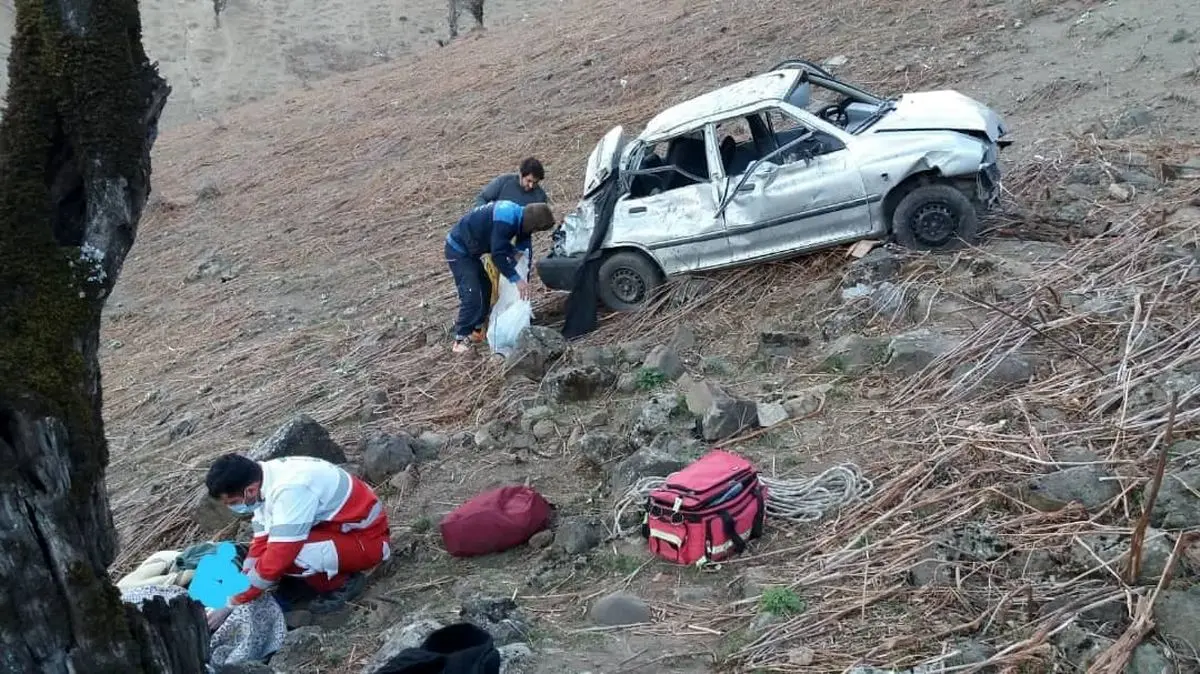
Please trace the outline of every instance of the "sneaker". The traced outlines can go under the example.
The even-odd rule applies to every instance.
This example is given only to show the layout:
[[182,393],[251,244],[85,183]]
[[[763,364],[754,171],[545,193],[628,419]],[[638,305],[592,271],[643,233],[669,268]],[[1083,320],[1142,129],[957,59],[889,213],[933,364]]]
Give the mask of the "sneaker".
[[466,339],[456,339],[452,347],[452,352],[455,354],[465,354],[471,351],[471,343]]
[[359,597],[365,588],[366,582],[366,576],[362,573],[354,573],[349,576],[344,585],[336,590],[321,595],[309,603],[308,610],[314,614],[326,614],[344,609],[347,603]]

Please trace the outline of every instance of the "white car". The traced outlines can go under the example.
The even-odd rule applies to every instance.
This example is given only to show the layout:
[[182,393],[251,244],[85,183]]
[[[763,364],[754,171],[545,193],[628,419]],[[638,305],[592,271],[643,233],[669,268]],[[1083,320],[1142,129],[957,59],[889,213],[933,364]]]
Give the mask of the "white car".
[[669,276],[781,258],[866,239],[892,236],[902,244],[919,249],[945,249],[976,239],[979,212],[994,206],[1000,193],[999,148],[1009,144],[1000,115],[981,103],[955,91],[912,92],[895,98],[883,98],[841,81],[823,69],[806,61],[788,61],[765,73],[729,85],[662,111],[630,142],[619,125],[602,138],[588,158],[582,200],[554,232],[551,253],[537,261],[537,272],[547,286],[561,290],[573,289],[585,260],[600,260],[598,293],[605,306],[621,312],[642,306],[654,288]]

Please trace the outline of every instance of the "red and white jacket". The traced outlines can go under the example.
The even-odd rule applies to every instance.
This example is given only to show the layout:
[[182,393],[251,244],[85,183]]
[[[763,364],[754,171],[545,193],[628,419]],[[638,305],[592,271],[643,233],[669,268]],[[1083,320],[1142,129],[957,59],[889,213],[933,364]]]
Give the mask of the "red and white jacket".
[[297,456],[259,462],[263,472],[261,491],[262,506],[255,510],[251,522],[254,537],[242,569],[250,578],[251,588],[233,597],[232,604],[251,602],[274,585],[285,575],[296,575],[294,563],[314,528],[324,530],[321,539],[326,540],[370,527],[378,522],[384,513],[382,504],[367,484],[336,465],[317,458]]

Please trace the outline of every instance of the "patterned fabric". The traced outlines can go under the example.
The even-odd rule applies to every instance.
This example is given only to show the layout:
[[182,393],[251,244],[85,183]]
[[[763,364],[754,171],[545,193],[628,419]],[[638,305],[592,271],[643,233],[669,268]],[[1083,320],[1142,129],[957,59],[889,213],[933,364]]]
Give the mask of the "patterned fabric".
[[[219,628],[212,634],[210,643],[211,653],[210,664],[216,666],[254,661],[263,661],[281,647],[286,631],[286,626],[282,610],[272,597],[264,596],[252,602],[236,606]],[[158,596],[167,600],[187,594],[187,589],[177,586],[140,586],[123,591],[121,595],[123,602],[140,605],[145,601]]]

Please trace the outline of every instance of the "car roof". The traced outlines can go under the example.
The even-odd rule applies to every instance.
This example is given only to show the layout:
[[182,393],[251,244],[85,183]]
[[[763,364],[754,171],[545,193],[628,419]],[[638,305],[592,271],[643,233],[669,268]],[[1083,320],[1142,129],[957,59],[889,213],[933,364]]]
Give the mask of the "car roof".
[[721,119],[730,112],[765,101],[785,100],[803,70],[798,69],[783,69],[762,74],[738,81],[683,102],[664,110],[649,121],[640,136],[643,141],[655,141],[667,136],[675,135],[701,127],[709,122]]

